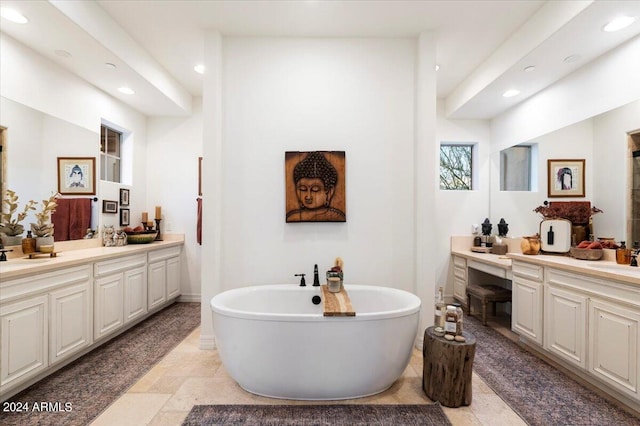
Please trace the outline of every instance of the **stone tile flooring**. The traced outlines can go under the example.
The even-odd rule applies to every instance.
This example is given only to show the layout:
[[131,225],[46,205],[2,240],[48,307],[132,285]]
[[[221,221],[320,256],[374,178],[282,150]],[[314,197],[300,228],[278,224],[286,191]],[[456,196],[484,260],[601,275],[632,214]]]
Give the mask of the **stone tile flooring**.
[[[98,417],[91,425],[136,425],[180,425],[193,405],[200,404],[307,404],[314,402],[304,401],[287,401],[256,396],[241,389],[226,372],[220,361],[216,351],[199,349],[200,328],[197,328],[180,344]],[[473,379],[473,401],[470,406],[455,408],[442,407],[453,425],[474,425],[509,426],[526,425],[474,372]],[[403,375],[392,387],[383,393],[365,398],[337,402],[357,404],[400,404],[431,403],[422,390],[422,352],[415,349],[410,363]]]

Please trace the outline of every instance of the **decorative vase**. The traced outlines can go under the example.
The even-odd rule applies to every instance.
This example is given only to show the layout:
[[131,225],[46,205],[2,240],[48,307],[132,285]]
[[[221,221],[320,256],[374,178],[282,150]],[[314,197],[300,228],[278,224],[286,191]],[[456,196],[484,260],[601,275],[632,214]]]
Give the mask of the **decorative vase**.
[[541,245],[539,236],[535,236],[523,237],[521,241],[521,250],[523,254],[528,255],[536,255],[539,253]]
[[54,237],[52,236],[49,236],[45,237],[37,237],[35,238],[36,242],[36,251],[40,251],[40,247],[43,246],[50,246],[54,245]]
[[575,241],[577,244],[583,241],[586,241],[590,239],[590,230],[588,224],[573,224],[571,228],[572,236],[572,241]]
[[15,236],[3,236],[1,237],[2,241],[5,246],[18,246],[22,244],[22,241],[23,237],[19,235]]

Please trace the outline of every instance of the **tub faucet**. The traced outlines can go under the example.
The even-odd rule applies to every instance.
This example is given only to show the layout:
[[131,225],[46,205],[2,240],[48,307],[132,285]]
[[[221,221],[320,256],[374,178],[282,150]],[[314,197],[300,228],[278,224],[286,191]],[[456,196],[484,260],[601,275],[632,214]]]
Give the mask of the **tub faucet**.
[[314,277],[313,286],[320,286],[319,279],[318,270],[318,266],[316,263],[314,266]]
[[294,276],[299,276],[301,277],[300,281],[300,285],[298,286],[306,286],[305,277],[306,274],[302,273],[300,274],[294,274]]

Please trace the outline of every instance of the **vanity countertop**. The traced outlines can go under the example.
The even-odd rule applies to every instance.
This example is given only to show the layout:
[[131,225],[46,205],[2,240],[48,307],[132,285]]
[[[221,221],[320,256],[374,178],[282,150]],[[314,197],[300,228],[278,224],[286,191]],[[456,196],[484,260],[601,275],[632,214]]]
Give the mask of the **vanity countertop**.
[[498,267],[507,270],[511,270],[511,258],[505,255],[498,255],[490,253],[485,253],[473,252],[469,250],[452,250],[451,253],[455,255],[460,256],[469,260],[476,261]]
[[184,241],[184,235],[171,235],[168,239],[166,235],[164,241],[157,241],[147,244],[131,244],[120,247],[103,247],[103,246],[57,252],[56,257],[50,257],[44,254],[29,260],[28,256],[13,257],[6,261],[0,262],[0,284],[10,279],[22,278],[37,273],[44,273],[62,268],[72,267],[89,263],[106,260],[123,256],[138,254],[160,249],[183,245]]

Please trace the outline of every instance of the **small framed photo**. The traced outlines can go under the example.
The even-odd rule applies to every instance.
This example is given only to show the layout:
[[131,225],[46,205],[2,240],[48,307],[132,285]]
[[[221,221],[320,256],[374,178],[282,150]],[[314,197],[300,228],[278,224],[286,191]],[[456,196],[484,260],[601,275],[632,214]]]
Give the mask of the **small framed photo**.
[[585,159],[548,159],[548,197],[585,197]]
[[96,193],[95,161],[95,157],[58,157],[58,192],[62,195],[91,195]]
[[116,201],[107,200],[103,200],[102,211],[104,213],[114,213],[114,214],[118,212],[118,205]]
[[120,191],[120,205],[123,206],[129,206],[130,201],[129,200],[130,194],[130,190],[128,189],[121,188]]
[[121,208],[120,211],[120,226],[129,226],[130,224],[130,209]]

